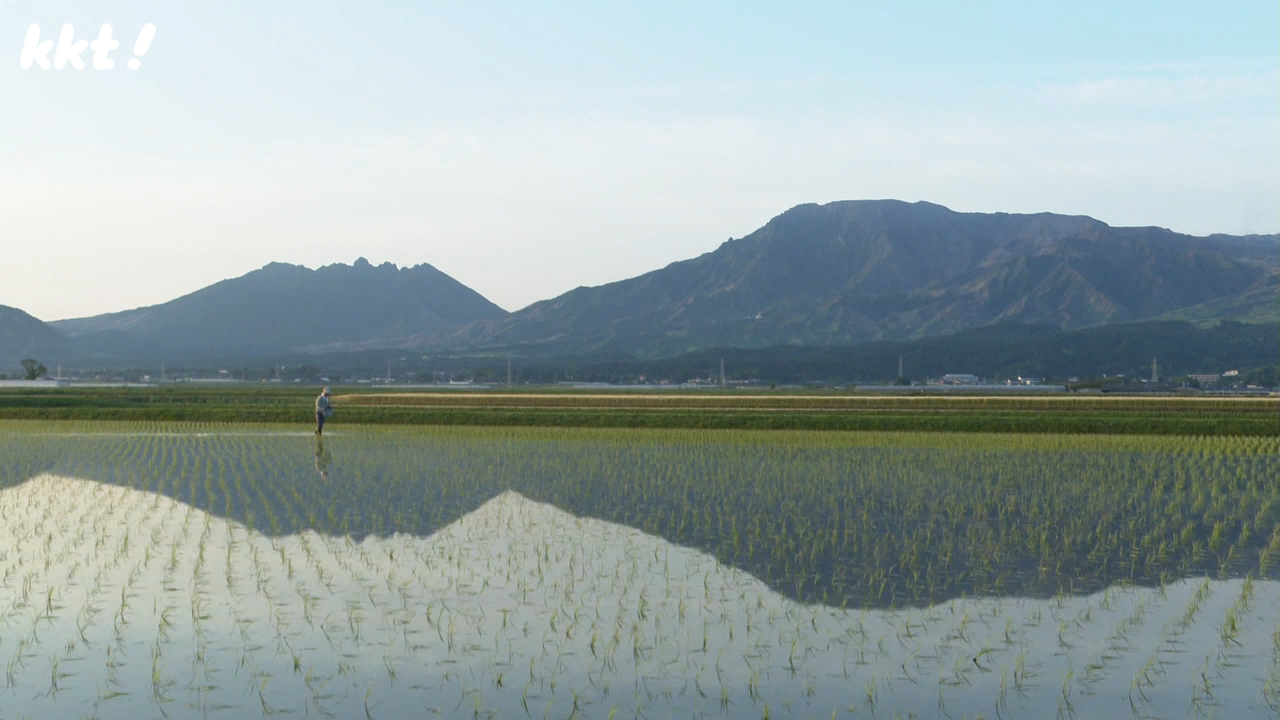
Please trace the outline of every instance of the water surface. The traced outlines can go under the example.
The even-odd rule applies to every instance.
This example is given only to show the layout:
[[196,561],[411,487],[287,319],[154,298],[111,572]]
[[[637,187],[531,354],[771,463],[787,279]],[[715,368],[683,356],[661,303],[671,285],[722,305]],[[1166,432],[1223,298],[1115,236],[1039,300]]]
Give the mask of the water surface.
[[[1273,717],[1277,706],[1280,587],[1266,553],[1275,527],[1274,456],[1252,446],[1199,447],[1189,451],[1131,444],[1088,449],[1061,443],[957,446],[951,439],[788,437],[770,445],[752,434],[350,431],[327,438],[241,430],[22,433],[6,429],[0,440],[0,639],[5,716],[168,717],[314,715],[337,717],[894,717]],[[1064,549],[1037,544],[1057,518],[1109,504],[1130,513],[1113,542],[1101,537],[1066,569],[1039,567]],[[980,552],[1009,560],[1002,589],[974,567]],[[1130,547],[1125,577],[1107,575],[1110,542]],[[930,585],[903,576],[950,555]],[[1190,550],[1155,541],[1184,532],[1194,517]],[[1105,513],[1088,520],[1105,535]],[[815,552],[812,538],[836,536]]]

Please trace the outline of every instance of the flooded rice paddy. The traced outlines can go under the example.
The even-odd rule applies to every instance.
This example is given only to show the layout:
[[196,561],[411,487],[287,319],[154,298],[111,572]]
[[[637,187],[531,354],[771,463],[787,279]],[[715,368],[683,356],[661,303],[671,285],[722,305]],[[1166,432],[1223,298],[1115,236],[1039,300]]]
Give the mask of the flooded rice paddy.
[[477,429],[351,429],[324,438],[260,428],[102,425],[68,426],[8,423],[0,432],[0,717],[673,718],[1019,718],[1276,717],[1280,707],[1280,441],[1236,439]]

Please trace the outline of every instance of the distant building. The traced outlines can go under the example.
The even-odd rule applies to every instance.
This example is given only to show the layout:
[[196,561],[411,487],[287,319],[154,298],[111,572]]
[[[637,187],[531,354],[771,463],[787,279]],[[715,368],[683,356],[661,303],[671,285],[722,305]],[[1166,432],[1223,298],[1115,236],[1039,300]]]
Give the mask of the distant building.
[[955,385],[966,384],[979,384],[981,379],[977,376],[972,374],[954,373],[948,373],[943,376],[942,380],[944,384],[951,384]]
[[1217,374],[1193,374],[1188,374],[1188,377],[1203,385],[1206,384],[1210,384],[1218,382],[1221,376]]
[[1027,385],[1039,385],[1042,381],[1040,377],[1026,376],[1028,377],[1020,376],[1017,379],[1018,384]]

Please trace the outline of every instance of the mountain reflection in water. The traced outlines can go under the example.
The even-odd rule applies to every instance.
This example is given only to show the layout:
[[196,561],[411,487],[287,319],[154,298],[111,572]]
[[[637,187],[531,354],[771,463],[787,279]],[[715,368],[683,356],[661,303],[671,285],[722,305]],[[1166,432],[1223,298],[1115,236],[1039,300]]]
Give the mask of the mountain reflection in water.
[[452,524],[507,490],[579,515],[637,528],[653,536],[708,553],[798,602],[862,608],[920,607],[969,596],[1053,597],[1059,593],[1088,594],[1124,581],[1154,587],[1194,577],[1280,579],[1280,485],[1280,444],[1270,438],[1167,438],[881,433],[857,434],[566,430],[514,428],[345,428],[317,443],[314,435],[263,427],[112,424],[85,426],[95,432],[66,432],[68,426],[0,425],[0,490],[44,473],[156,492],[273,538],[315,532],[362,540],[404,533],[426,536]]
[[622,717],[848,717],[1048,717],[1060,712],[1086,718],[1149,716],[1265,717],[1276,704],[1280,582],[1185,580],[1159,588],[1113,588],[1087,597],[960,599],[925,608],[884,611],[807,606],[783,597],[746,572],[626,526],[584,518],[506,491],[429,536],[403,534],[355,539],[314,532],[270,536],[158,494],[68,477],[44,475],[0,492],[0,656],[6,662],[5,716],[102,718],[291,715],[350,717]]

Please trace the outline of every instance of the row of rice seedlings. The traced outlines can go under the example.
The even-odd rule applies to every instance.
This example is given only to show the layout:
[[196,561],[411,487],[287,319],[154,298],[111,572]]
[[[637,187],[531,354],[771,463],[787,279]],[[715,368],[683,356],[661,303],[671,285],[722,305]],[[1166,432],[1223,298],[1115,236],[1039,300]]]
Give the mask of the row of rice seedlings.
[[[232,531],[226,547],[226,592],[235,607],[260,608],[235,619],[243,657],[234,670],[252,675],[252,690],[263,709],[270,708],[274,677],[259,665],[285,659],[295,675],[302,673],[303,654],[295,652],[297,617],[323,611],[312,598],[356,587],[361,591],[316,622],[330,647],[365,652],[368,638],[397,629],[397,647],[414,647],[408,633],[434,633],[447,657],[475,655],[492,637],[467,638],[466,628],[482,626],[484,613],[428,604],[424,626],[409,619],[413,583],[393,587],[360,570],[381,563],[378,553],[360,549],[366,536],[399,529],[422,535],[445,526],[506,486],[596,515],[626,514],[633,524],[728,557],[794,597],[810,599],[827,572],[869,592],[857,605],[914,604],[899,588],[921,587],[917,568],[927,560],[919,605],[945,598],[950,593],[994,593],[981,579],[987,571],[971,547],[984,548],[999,562],[1029,550],[1039,567],[1019,579],[1062,575],[1043,568],[1066,552],[1046,541],[1046,531],[1023,532],[1023,526],[1042,527],[1106,501],[1120,506],[1110,547],[1102,533],[1095,555],[1125,549],[1132,575],[1139,556],[1150,565],[1154,543],[1121,539],[1169,532],[1178,524],[1146,516],[1161,507],[1204,518],[1206,549],[1239,560],[1262,539],[1275,491],[1259,481],[1271,459],[1246,453],[1196,451],[1152,458],[1141,454],[1080,458],[1035,450],[890,452],[883,449],[814,447],[801,443],[743,448],[740,433],[717,445],[715,436],[629,442],[619,437],[599,446],[518,434],[431,438],[391,433],[348,446],[352,474],[325,485],[297,461],[299,439],[239,435],[130,437],[125,442],[83,439],[95,452],[64,454],[62,461],[115,482],[175,496],[242,518],[277,541],[323,516],[312,507],[342,507],[342,534],[330,524],[310,547],[325,547],[329,562],[314,562],[245,530]],[[136,621],[138,587],[155,574],[162,589],[180,579],[178,556],[209,541],[190,521],[162,515],[158,525],[126,524],[115,563],[123,577],[115,625],[123,638]],[[645,639],[666,617],[640,595],[632,627],[591,628],[613,669],[629,640],[633,668],[654,661],[656,644]],[[763,647],[789,647],[785,665],[794,673],[797,656],[813,650],[779,635],[743,652],[747,676],[767,679],[771,666]],[[145,665],[163,668],[175,612],[153,598],[150,622],[156,626]],[[427,567],[457,570],[440,592],[465,600],[484,590],[467,587],[460,552],[424,558]],[[567,601],[534,619],[552,626],[543,639],[548,648],[560,647],[563,618],[580,616],[571,588],[555,587]],[[857,663],[884,660],[897,632],[857,644]],[[383,644],[375,659],[391,685],[402,679],[405,657]],[[981,673],[981,665],[951,657],[946,675],[959,687]],[[626,594],[645,577],[635,558],[608,590]],[[531,675],[529,689],[556,698],[557,670]],[[721,528],[745,515],[766,518],[733,541]],[[20,546],[48,570],[54,538],[44,530],[46,547]],[[1085,472],[1071,481],[1036,468],[1050,460]],[[518,583],[522,607],[548,590],[540,580]],[[161,674],[150,679],[156,705],[164,707],[172,684]],[[41,645],[39,622],[31,622],[19,664]],[[778,620],[747,615],[742,634],[752,637]],[[1057,619],[1059,646],[1069,651],[1072,630]],[[67,663],[49,654],[51,688]],[[545,545],[543,554],[530,558],[538,572],[554,561]],[[651,679],[636,671],[631,687],[637,697]],[[968,642],[968,622],[943,650]],[[1076,591],[1106,579],[1105,573],[1066,587]],[[332,672],[354,675],[354,664],[341,659]],[[585,567],[569,572],[570,586],[585,579]],[[1134,485],[1155,498],[1145,503],[1125,486]],[[314,581],[295,581],[301,569],[314,568]],[[1073,698],[1069,681],[1059,695],[1066,708]],[[574,694],[573,707],[592,702],[590,695]],[[750,697],[761,697],[759,680],[748,683]],[[1219,574],[1231,575],[1230,564],[1219,562]],[[1238,521],[1237,541],[1224,540]],[[384,551],[394,569],[395,547]]]
[[[161,710],[194,692],[201,707],[255,708],[268,715],[308,697],[317,714],[349,712],[356,697],[372,711],[427,696],[457,699],[450,712],[465,704],[496,708],[521,684],[520,703],[571,714],[618,703],[627,708],[671,708],[683,703],[778,708],[832,695],[832,684],[864,688],[861,711],[875,714],[899,703],[897,669],[907,683],[934,678],[939,705],[958,711],[974,702],[974,687],[995,690],[995,663],[1035,708],[1047,701],[1070,709],[1084,702],[1071,682],[1079,663],[1069,653],[1061,687],[1034,684],[1054,656],[1029,633],[1062,637],[1061,622],[1073,619],[1090,628],[1065,595],[1041,605],[971,602],[934,609],[876,615],[788,604],[744,575],[618,528],[584,548],[574,536],[582,521],[509,504],[429,538],[369,539],[313,535],[281,540],[227,524],[224,547],[207,547],[220,536],[186,507],[143,495],[123,532],[112,541],[123,558],[114,572],[122,589],[117,616],[138,633],[104,661],[134,673],[121,684],[131,694],[148,687],[149,701]],[[202,645],[197,636],[210,607],[232,614],[231,633]],[[192,576],[190,608],[165,603],[172,581]],[[210,648],[231,662],[195,683]],[[191,676],[185,685],[165,668],[187,665],[184,648],[191,647]],[[47,550],[31,541],[18,547],[38,562]],[[84,524],[117,534],[121,524],[91,521]],[[222,574],[208,557],[228,557]],[[838,652],[842,677],[829,678]],[[590,654],[585,673],[570,671]],[[65,664],[51,656],[54,678]],[[56,685],[63,698],[69,691],[64,677]],[[434,678],[422,676],[432,668],[448,668]],[[304,618],[319,615],[318,632]],[[109,501],[100,511],[117,518]],[[1146,612],[1140,603],[1126,617]],[[512,681],[527,666],[527,680]]]
[[1052,594],[1098,590],[1120,580],[1151,584],[1194,575],[1275,577],[1275,550],[1280,549],[1280,498],[1270,479],[1279,469],[1275,442],[1257,438],[1187,439],[1182,447],[1165,438],[1126,439],[1127,446],[1149,445],[1161,452],[1087,453],[1049,450],[1062,440],[990,438],[973,448],[951,447],[954,438],[934,438],[940,446],[907,449],[841,447],[830,439],[787,435],[768,445],[751,433],[616,435],[586,445],[573,437],[511,431],[464,434],[423,432],[370,433],[339,451],[341,482],[322,484],[307,465],[299,437],[159,434],[42,443],[61,452],[58,470],[166,494],[272,534],[291,534],[308,528],[331,534],[429,534],[505,489],[709,551],[725,562],[749,570],[798,600],[880,607],[929,603],[964,594]]

